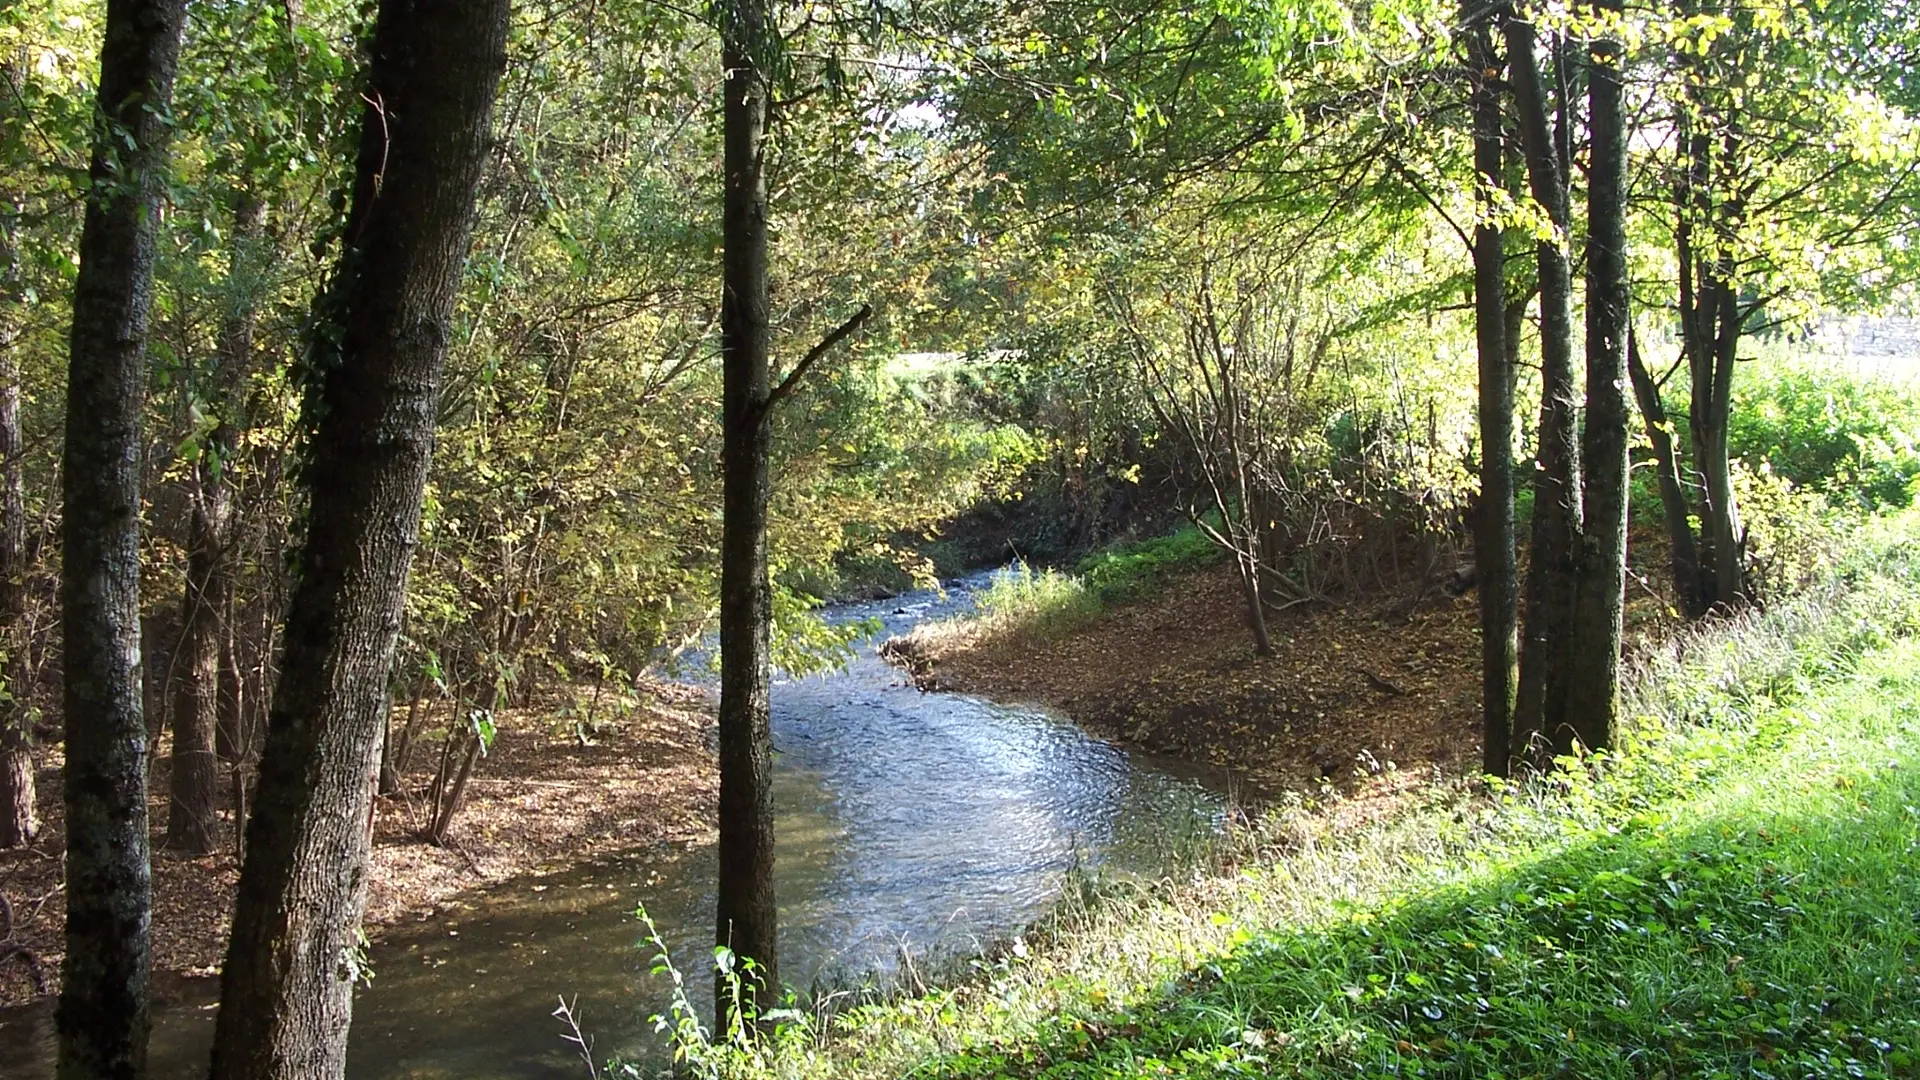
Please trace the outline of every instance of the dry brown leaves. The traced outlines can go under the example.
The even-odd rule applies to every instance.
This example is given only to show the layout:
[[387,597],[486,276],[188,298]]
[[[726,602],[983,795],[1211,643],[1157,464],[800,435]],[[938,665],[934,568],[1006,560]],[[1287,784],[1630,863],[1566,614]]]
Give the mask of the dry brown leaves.
[[[426,810],[417,804],[437,762],[426,743],[410,765],[409,796],[380,799],[367,919],[370,928],[429,912],[463,892],[523,874],[541,872],[662,842],[686,843],[710,837],[717,795],[710,704],[703,689],[661,682],[643,687],[644,706],[616,723],[600,726],[589,743],[550,722],[547,708],[511,711],[500,718],[499,737],[478,770],[447,847],[434,847],[415,838]],[[154,849],[153,963],[159,980],[216,974],[222,954],[239,865],[232,851],[192,859],[162,849],[167,808],[165,759],[156,768],[150,804]],[[44,753],[38,779],[46,828],[34,849],[0,853],[0,889],[16,913],[15,939],[41,960],[52,985],[57,985],[63,915],[60,853],[64,845],[58,747]],[[20,1004],[34,996],[36,987],[27,965],[15,959],[0,967],[0,1005]]]

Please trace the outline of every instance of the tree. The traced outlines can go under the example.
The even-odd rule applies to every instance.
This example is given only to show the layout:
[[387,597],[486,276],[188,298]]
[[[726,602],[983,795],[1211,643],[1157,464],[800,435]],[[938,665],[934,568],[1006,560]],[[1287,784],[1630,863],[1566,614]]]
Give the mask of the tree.
[[1594,750],[1612,748],[1618,722],[1620,661],[1625,579],[1629,412],[1627,360],[1630,320],[1627,224],[1628,202],[1628,128],[1625,100],[1625,54],[1620,35],[1623,0],[1599,0],[1594,6],[1595,26],[1588,44],[1588,119],[1590,128],[1586,313],[1586,396],[1581,448],[1584,484],[1576,598],[1569,629],[1568,692],[1561,723],[1578,744]]
[[306,486],[310,494],[295,593],[287,615],[282,667],[270,715],[223,980],[212,1073],[216,1080],[343,1076],[353,984],[360,973],[359,924],[366,898],[373,790],[384,726],[387,684],[432,451],[440,384],[481,171],[488,151],[493,100],[504,67],[509,0],[384,0],[372,34],[358,165],[338,265],[319,304],[305,371]]
[[[13,242],[15,222],[9,219],[0,232],[0,302],[6,306],[0,317],[0,666],[0,678],[6,689],[0,701],[0,850],[31,844],[40,828],[34,767],[30,648],[26,627],[28,561],[21,406],[22,368],[18,350],[18,329],[13,320],[20,261]],[[5,76],[11,81],[10,64]]]
[[1474,0],[1463,0],[1462,22],[1467,38],[1476,183],[1476,225],[1473,237],[1474,301],[1479,394],[1480,494],[1474,548],[1481,612],[1483,770],[1496,777],[1509,775],[1518,660],[1517,564],[1514,509],[1513,426],[1515,373],[1509,354],[1508,308],[1505,261],[1505,231],[1499,218],[1505,189],[1504,115],[1497,83],[1502,69],[1494,48],[1491,22],[1504,15],[1503,5],[1482,6]]
[[[767,509],[769,489],[770,402],[767,198],[763,138],[768,120],[770,51],[778,36],[764,0],[732,0],[721,5],[724,167],[722,342],[724,451],[724,512],[720,604],[721,690],[718,724],[720,789],[716,942],[755,968],[742,977],[770,993],[778,990],[769,696],[772,599],[767,567]],[[720,1026],[737,1023],[724,982],[716,988]]]
[[198,854],[210,853],[216,846],[219,772],[216,748],[222,674],[222,649],[227,613],[233,602],[234,576],[229,550],[235,512],[232,473],[241,428],[242,386],[254,349],[255,303],[250,279],[265,217],[265,203],[248,191],[235,196],[229,281],[230,307],[222,322],[208,397],[215,420],[195,454],[189,498],[190,509],[187,576],[173,665],[179,672],[172,715],[173,742],[167,846]]
[[[1912,22],[1902,8],[1846,0],[1808,6],[1757,0],[1688,0],[1659,31],[1659,122],[1673,134],[1649,154],[1661,190],[1645,218],[1664,230],[1672,255],[1671,300],[1660,302],[1677,316],[1681,354],[1672,369],[1658,376],[1644,358],[1632,367],[1633,385],[1658,462],[1676,595],[1688,618],[1740,608],[1755,599],[1729,444],[1736,373],[1743,341],[1752,333],[1808,316],[1823,305],[1871,303],[1912,274],[1899,272],[1913,257],[1910,237],[1920,205],[1920,169],[1911,130],[1911,90],[1904,85],[1914,49]],[[1682,370],[1686,377],[1686,408],[1669,410],[1663,397],[1669,378]]]
[[59,1075],[70,1080],[143,1077],[147,1064],[150,890],[139,613],[142,411],[155,226],[164,177],[169,107],[183,21],[183,0],[118,0],[108,5],[79,269],[74,294],[63,469],[62,573],[67,907],[62,989],[58,1011]]
[[[1569,191],[1571,164],[1567,141],[1549,120],[1549,97],[1536,54],[1537,30],[1528,20],[1513,16],[1505,21],[1510,79],[1530,191],[1544,216],[1536,246],[1540,300],[1541,394],[1530,560],[1526,588],[1525,627],[1512,735],[1514,755],[1536,757],[1546,748],[1559,753],[1571,748],[1558,721],[1565,708],[1567,628],[1575,604],[1581,524],[1583,520],[1581,468],[1573,361],[1572,229]],[[1557,86],[1565,86],[1564,66],[1556,63]],[[1560,129],[1568,128],[1562,96]]]

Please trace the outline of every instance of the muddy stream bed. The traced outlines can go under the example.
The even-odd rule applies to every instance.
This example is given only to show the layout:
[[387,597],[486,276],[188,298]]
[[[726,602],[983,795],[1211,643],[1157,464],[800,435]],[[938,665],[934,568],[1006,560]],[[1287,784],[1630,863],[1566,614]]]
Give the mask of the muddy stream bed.
[[[777,681],[772,693],[782,976],[798,985],[897,981],[906,962],[918,968],[976,951],[1044,915],[1057,899],[1063,876],[1076,866],[1151,875],[1221,822],[1223,784],[1189,767],[1125,752],[1039,710],[914,689],[874,652],[874,644],[919,622],[963,611],[985,576],[933,591],[831,609],[832,620],[877,619],[882,626],[845,669],[828,675]],[[654,849],[471,893],[442,914],[385,928],[370,950],[375,979],[356,998],[348,1074],[354,1080],[443,1077],[482,1080],[585,1076],[584,1068],[550,1013],[560,995],[574,1002],[597,1057],[657,1058],[665,1047],[647,1019],[665,1004],[668,982],[652,973],[655,951],[632,912],[645,903],[704,1010],[709,1009],[705,958],[712,935],[714,852],[705,846]],[[158,987],[151,1074],[159,1080],[196,1080],[205,1073],[217,987],[212,979]],[[0,1013],[0,1076],[29,1080],[52,1078],[52,1002]]]

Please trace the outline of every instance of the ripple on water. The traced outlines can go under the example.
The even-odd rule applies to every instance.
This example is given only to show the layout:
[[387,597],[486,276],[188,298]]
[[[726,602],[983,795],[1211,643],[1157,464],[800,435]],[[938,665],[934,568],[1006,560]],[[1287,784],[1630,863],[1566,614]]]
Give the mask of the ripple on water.
[[[1041,711],[914,689],[868,643],[842,673],[776,682],[773,697],[782,974],[796,984],[855,971],[890,975],[902,955],[971,951],[1041,917],[1055,900],[1062,874],[1077,864],[1153,874],[1183,838],[1221,821],[1220,785],[1192,770],[1131,755]],[[543,878],[506,883],[441,919],[389,928],[372,953],[376,978],[357,998],[348,1073],[354,1080],[578,1077],[580,1068],[549,1015],[559,994],[575,1000],[599,1057],[652,1055],[660,1047],[646,1018],[661,1008],[668,983],[651,973],[654,957],[630,911],[644,901],[684,971],[698,972],[712,934],[714,855],[710,848],[664,849]],[[180,989],[155,1012],[154,1075],[160,1080],[203,1076],[215,988],[206,980]],[[0,1015],[0,1076],[51,1077],[51,1009],[43,1007]],[[889,634],[965,607],[968,589],[835,608],[834,620],[879,618]],[[709,1004],[704,988],[694,996],[704,1015]]]

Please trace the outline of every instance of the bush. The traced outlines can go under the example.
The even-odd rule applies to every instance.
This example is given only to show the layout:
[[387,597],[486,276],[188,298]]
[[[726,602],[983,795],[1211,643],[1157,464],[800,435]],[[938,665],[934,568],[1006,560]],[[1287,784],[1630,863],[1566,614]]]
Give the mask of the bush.
[[1104,602],[1120,602],[1136,598],[1149,592],[1169,574],[1217,564],[1225,553],[1198,528],[1189,524],[1167,535],[1119,544],[1091,555],[1081,561],[1075,569],[1087,586]]
[[1792,485],[1819,491],[1835,503],[1870,510],[1911,506],[1920,483],[1920,386],[1860,374],[1835,363],[1797,360],[1759,363],[1736,384],[1729,434],[1730,453],[1758,471],[1763,466]]

